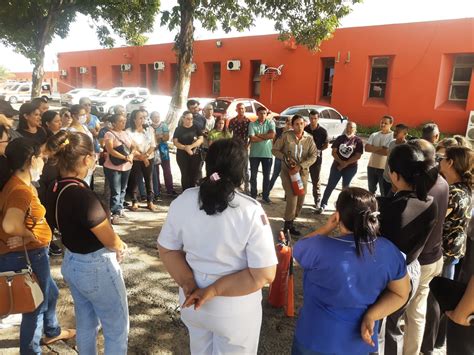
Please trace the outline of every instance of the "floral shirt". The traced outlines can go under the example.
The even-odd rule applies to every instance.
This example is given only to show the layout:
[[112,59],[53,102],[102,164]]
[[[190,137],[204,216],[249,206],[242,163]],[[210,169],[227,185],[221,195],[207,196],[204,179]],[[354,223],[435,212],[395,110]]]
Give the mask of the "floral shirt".
[[444,256],[449,259],[458,259],[463,257],[465,252],[466,232],[471,215],[471,202],[472,194],[470,188],[464,183],[456,183],[449,186],[449,197],[447,213],[443,227],[443,242],[442,244]]
[[232,133],[234,139],[237,139],[241,141],[245,144],[248,144],[248,137],[249,123],[250,123],[249,119],[245,117],[245,119],[241,120],[240,120],[236,117],[235,117],[230,121],[229,125],[229,129]]

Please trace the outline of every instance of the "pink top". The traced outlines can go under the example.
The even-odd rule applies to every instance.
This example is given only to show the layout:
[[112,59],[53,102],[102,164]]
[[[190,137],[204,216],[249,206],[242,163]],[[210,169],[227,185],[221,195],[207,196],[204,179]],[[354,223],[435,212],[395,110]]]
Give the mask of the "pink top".
[[[128,134],[124,131],[119,132],[115,131],[107,131],[104,136],[104,145],[109,140],[111,140],[114,148],[123,144],[121,141],[123,141],[129,148],[131,144],[131,140]],[[120,165],[113,165],[110,159],[108,154],[105,162],[103,166],[109,169],[119,171],[127,171],[131,169],[133,163],[127,162]]]

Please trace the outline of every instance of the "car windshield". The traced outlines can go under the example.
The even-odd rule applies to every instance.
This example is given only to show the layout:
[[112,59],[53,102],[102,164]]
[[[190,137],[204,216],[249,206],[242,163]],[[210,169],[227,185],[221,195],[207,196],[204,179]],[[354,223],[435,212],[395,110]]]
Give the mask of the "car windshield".
[[297,114],[304,116],[308,116],[308,109],[307,109],[300,107],[292,107],[288,108],[281,113],[281,115],[287,115],[291,116]]
[[104,96],[107,97],[118,97],[122,95],[125,91],[125,89],[114,89],[116,90],[111,90],[107,92]]
[[230,104],[230,102],[225,100],[215,100],[215,101],[211,103],[214,109],[214,112],[219,113],[225,113]]

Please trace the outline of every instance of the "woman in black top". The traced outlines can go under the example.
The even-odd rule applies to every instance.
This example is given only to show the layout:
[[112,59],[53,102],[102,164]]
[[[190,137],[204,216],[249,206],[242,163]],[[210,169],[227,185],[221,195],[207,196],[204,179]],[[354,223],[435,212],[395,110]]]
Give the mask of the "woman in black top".
[[[412,145],[403,144],[395,147],[388,158],[388,162],[392,184],[397,191],[393,197],[378,197],[380,210],[381,230],[382,235],[393,242],[406,256],[407,270],[411,280],[412,288],[411,296],[414,295],[418,286],[420,274],[420,265],[417,259],[421,252],[437,220],[437,205],[432,197],[427,195],[436,180],[430,170],[435,168],[434,161],[426,160],[420,148]],[[385,354],[401,354],[403,347],[403,331],[399,326],[407,305],[387,318],[385,334],[385,344],[381,343],[380,346],[385,346]]]
[[126,246],[113,230],[106,212],[99,199],[83,180],[95,166],[95,153],[92,141],[85,133],[62,131],[54,136],[56,149],[55,157],[60,173],[60,177],[47,192],[46,217],[50,227],[59,229],[65,249],[65,253],[61,271],[69,287],[74,301],[77,330],[77,343],[80,354],[97,354],[96,341],[99,323],[102,327],[105,341],[105,354],[126,354],[129,323],[128,309],[125,286],[119,262],[122,260]]
[[177,127],[173,136],[173,144],[177,147],[176,159],[181,172],[181,183],[183,191],[188,188],[196,186],[198,178],[201,159],[201,156],[198,148],[203,144],[203,133],[198,127],[193,124],[193,116],[191,112],[185,111],[182,116],[182,125]]
[[36,106],[31,103],[25,103],[20,107],[19,114],[19,123],[17,131],[19,133],[26,138],[32,139],[37,143],[41,145],[45,143],[47,139],[47,135],[46,131],[42,126],[40,110]]

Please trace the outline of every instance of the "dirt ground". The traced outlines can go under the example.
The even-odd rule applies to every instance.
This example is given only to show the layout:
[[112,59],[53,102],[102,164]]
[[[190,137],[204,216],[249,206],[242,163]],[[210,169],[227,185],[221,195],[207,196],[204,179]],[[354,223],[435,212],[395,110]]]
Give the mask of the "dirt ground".
[[[163,198],[163,202],[158,204],[157,211],[153,213],[143,208],[134,213],[127,213],[128,219],[121,225],[113,227],[128,245],[130,253],[122,265],[128,294],[130,319],[129,354],[189,354],[189,341],[186,327],[180,320],[178,306],[177,286],[165,270],[156,252],[156,240],[166,216],[171,199]],[[290,354],[296,318],[285,317],[282,310],[270,307],[266,301],[268,294],[268,286],[263,289],[263,320],[258,354]],[[73,302],[67,287],[60,273],[61,258],[51,258],[52,273],[60,289],[57,311],[62,327],[74,327],[74,313]],[[307,194],[306,201],[301,214],[295,224],[304,233],[308,233],[323,223],[332,212],[332,208],[340,190],[338,186],[331,196],[328,210],[322,215],[315,215],[311,193]],[[283,199],[284,195],[279,179],[271,193],[272,204],[263,206],[267,212],[275,237],[282,226],[285,203]],[[0,354],[18,354],[19,327],[0,330]],[[51,347],[43,347],[44,354],[66,354],[75,353],[75,341],[70,341],[66,344],[62,342]],[[295,310],[299,309],[303,301],[301,268],[295,267]],[[368,154],[364,154],[359,164],[359,171],[353,182],[354,186],[367,187],[366,168]],[[329,149],[324,152],[321,177],[323,182],[327,182],[331,160]],[[173,174],[175,185],[178,191],[180,175],[173,156]],[[102,171],[98,169],[97,190],[99,194],[103,193]],[[99,347],[102,353],[102,337],[99,337]],[[259,190],[261,190],[261,175],[259,175]],[[307,189],[311,191],[312,186],[310,182]],[[326,183],[322,183],[322,193]]]

